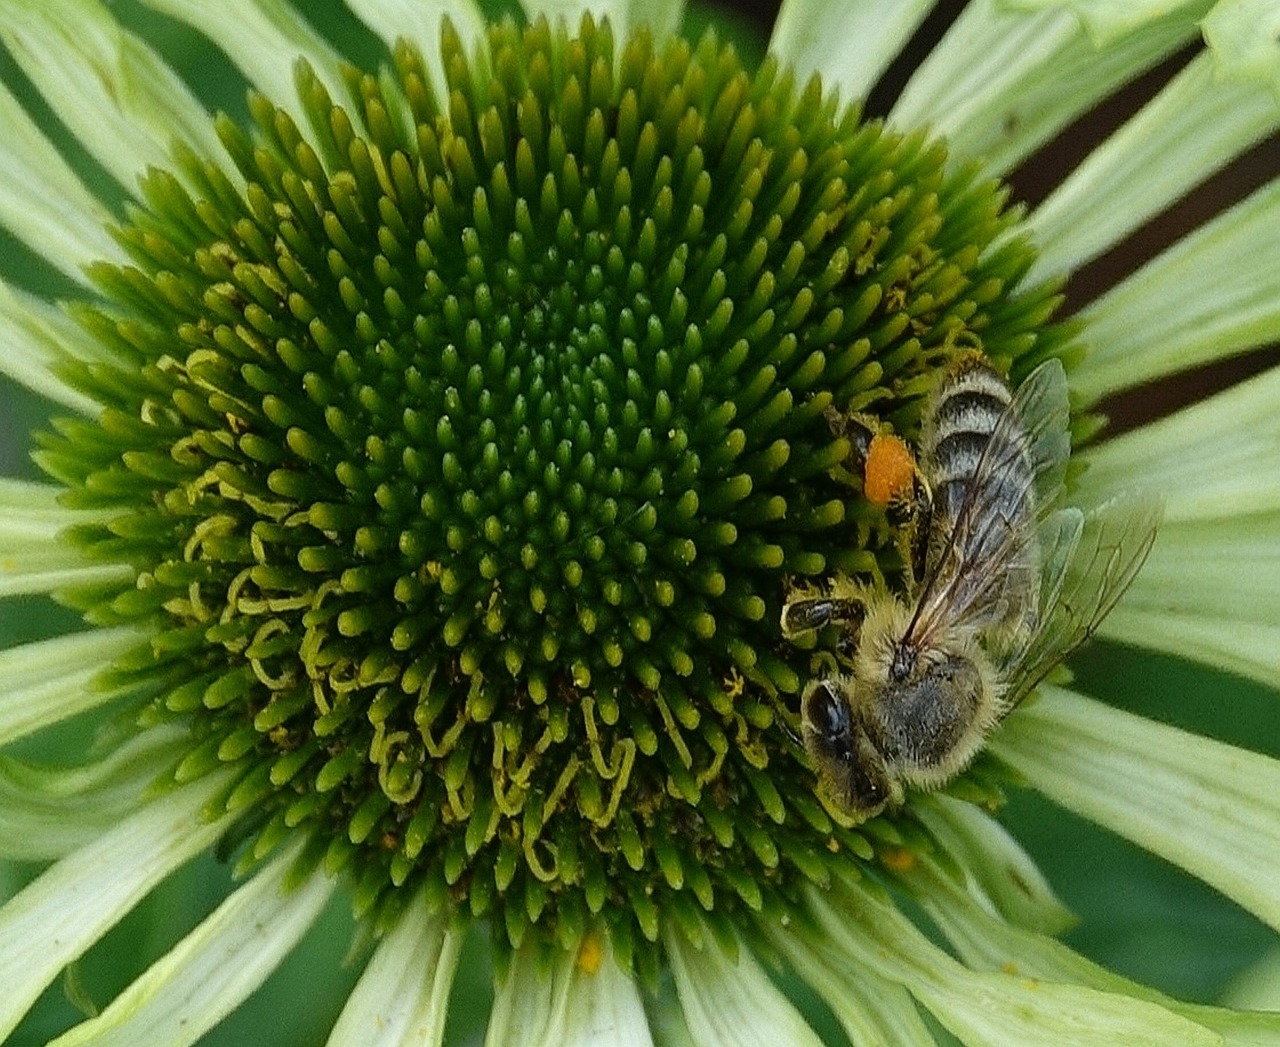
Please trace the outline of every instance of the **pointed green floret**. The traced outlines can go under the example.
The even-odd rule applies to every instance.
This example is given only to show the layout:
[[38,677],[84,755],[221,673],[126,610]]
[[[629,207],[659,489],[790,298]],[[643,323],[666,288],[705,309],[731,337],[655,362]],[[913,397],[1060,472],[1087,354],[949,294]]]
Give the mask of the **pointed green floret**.
[[189,155],[180,176],[155,171],[118,237],[133,263],[92,272],[107,304],[78,313],[111,356],[62,368],[68,386],[106,405],[99,418],[60,422],[39,455],[72,506],[96,510],[76,536],[92,560],[132,566],[70,595],[96,621],[146,629],[152,639],[125,664],[150,722],[173,721],[191,733],[179,780],[232,768],[223,806],[240,810],[246,860],[258,861],[301,827],[319,830],[327,869],[350,871],[366,911],[424,896],[430,908],[485,916],[503,939],[575,942],[600,918],[622,964],[651,958],[673,919],[686,937],[745,908],[767,910],[873,850],[868,831],[841,827],[820,802],[794,732],[796,699],[812,657],[781,641],[776,624],[787,578],[894,571],[893,536],[838,469],[849,448],[831,435],[824,409],[867,410],[911,434],[930,374],[957,352],[979,347],[1017,376],[1061,344],[1049,290],[1015,291],[1032,258],[1010,229],[1001,188],[953,165],[938,142],[891,132],[767,63],[753,73],[717,41],[656,43],[643,32],[622,43],[588,19],[575,35],[543,23],[494,27],[477,62],[446,32],[447,97],[434,96],[423,57],[402,46],[387,76],[351,74],[339,100],[305,66],[297,73],[309,126],[256,97],[249,128],[223,118],[218,132],[246,182],[241,191],[216,163]]

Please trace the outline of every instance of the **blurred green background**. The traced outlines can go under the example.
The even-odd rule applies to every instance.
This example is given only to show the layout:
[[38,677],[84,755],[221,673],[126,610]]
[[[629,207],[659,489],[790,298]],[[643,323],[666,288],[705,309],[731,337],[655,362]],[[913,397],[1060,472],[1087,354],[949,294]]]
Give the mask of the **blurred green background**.
[[[1220,999],[1243,973],[1276,954],[1277,938],[1258,921],[1192,878],[1029,793],[1013,793],[1002,819],[1038,860],[1065,902],[1081,917],[1067,937],[1071,945],[1108,967],[1187,999],[1210,1002]],[[1098,644],[1074,661],[1080,689],[1129,710],[1280,757],[1280,719],[1275,691],[1165,658]],[[213,908],[232,886],[227,867],[206,856],[172,877],[45,994],[10,1042],[16,1047],[42,1044],[86,1012],[103,1005]],[[354,934],[347,897],[340,895],[297,950],[257,994],[201,1042],[210,1045],[281,1047],[322,1043],[364,960],[347,954]],[[144,30],[212,106],[243,114],[243,82],[228,63],[193,32],[124,1],[113,6],[127,24]],[[0,474],[36,478],[29,456],[29,432],[45,423],[46,406],[6,381],[0,387]],[[451,1043],[479,1043],[490,998],[483,943],[473,940],[464,954],[450,1015]],[[759,58],[772,11],[764,0],[755,6],[715,7],[695,5],[688,22],[695,33],[711,21],[750,58]],[[74,619],[49,601],[22,599],[0,605],[0,647],[74,628]],[[377,61],[379,46],[336,0],[308,0],[306,14],[353,59]],[[55,295],[64,285],[25,250],[0,233],[0,255],[5,276],[24,287]],[[34,99],[31,110],[77,161],[89,183],[110,197],[110,184]],[[61,754],[39,738],[18,752],[72,761],[94,725],[63,735]],[[787,991],[804,1004],[813,1005],[831,1043],[844,1042],[828,1016],[802,984],[787,984]],[[39,870],[0,864],[0,898],[8,897]],[[0,76],[26,99],[32,92],[1,51]],[[1276,975],[1272,1005],[1280,1008],[1280,977]]]

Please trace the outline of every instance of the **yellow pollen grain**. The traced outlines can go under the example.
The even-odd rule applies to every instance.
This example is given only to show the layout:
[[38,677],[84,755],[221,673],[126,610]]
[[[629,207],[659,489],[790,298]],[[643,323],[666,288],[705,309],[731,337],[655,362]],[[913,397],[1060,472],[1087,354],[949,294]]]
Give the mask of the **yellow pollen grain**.
[[906,848],[888,848],[879,855],[882,864],[889,870],[896,873],[905,873],[910,871],[915,867],[917,860],[914,852]]
[[878,434],[871,439],[864,467],[864,496],[874,505],[885,506],[907,494],[911,490],[916,472],[915,462],[911,450],[901,438],[890,434]]
[[598,936],[590,934],[583,939],[577,958],[577,967],[589,975],[597,973],[603,961],[604,954],[602,945]]

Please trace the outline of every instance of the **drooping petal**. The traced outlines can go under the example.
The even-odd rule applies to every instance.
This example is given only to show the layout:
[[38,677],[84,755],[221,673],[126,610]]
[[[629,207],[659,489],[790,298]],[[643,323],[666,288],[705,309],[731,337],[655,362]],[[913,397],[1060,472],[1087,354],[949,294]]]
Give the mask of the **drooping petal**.
[[[1280,106],[1269,88],[1236,74],[1223,76],[1212,53],[1197,56],[1136,114],[1075,168],[1028,218],[1028,226],[1041,251],[1028,279],[1052,278],[1080,266],[1101,254],[1213,173],[1280,126]],[[1090,340],[1099,351],[1107,350],[1110,361],[1120,357],[1103,335],[1090,329]],[[1198,298],[1204,282],[1221,287],[1217,272],[1196,269]],[[1150,301],[1139,299],[1145,307],[1133,325],[1137,326],[1154,307]],[[1093,383],[1093,359],[1080,373]],[[1114,303],[1116,308],[1135,304],[1131,294]],[[1185,249],[1180,245],[1168,254],[1175,259]],[[1239,271],[1246,256],[1234,261],[1233,271]],[[1140,329],[1128,341],[1142,336]]]
[[991,174],[1007,171],[1090,106],[1195,36],[1194,0],[1162,5],[1146,12],[1126,33],[1099,46],[1072,13],[1056,3],[1045,10],[1026,12],[1006,10],[1000,0],[975,0],[967,6],[940,43],[917,69],[891,113],[891,121],[902,128],[928,125],[946,136],[958,156],[981,159]]
[[309,125],[300,104],[294,82],[295,61],[300,57],[307,60],[334,100],[348,98],[339,70],[340,61],[335,51],[287,0],[239,0],[232,18],[224,7],[195,0],[143,0],[148,7],[186,23],[201,32],[220,48],[263,95],[289,112],[300,130],[306,135]]
[[961,867],[974,894],[981,897],[1006,919],[1018,926],[1046,933],[1060,933],[1075,922],[1074,916],[1058,898],[1030,857],[999,823],[974,805],[942,793],[923,798],[913,806],[922,821],[946,851]]
[[328,1047],[438,1047],[443,1038],[448,1000],[458,960],[461,937],[449,930],[447,917],[429,915],[424,899],[419,896],[401,916],[395,928],[382,940],[352,993],[327,1041]]
[[905,987],[947,1029],[965,1043],[1017,1047],[1035,1043],[1039,1047],[1113,1047],[1117,1044],[1151,1047],[1220,1047],[1222,1040],[1215,1033],[1160,1006],[1119,993],[1105,992],[1072,984],[1033,981],[1005,971],[975,971],[965,967],[926,938],[895,905],[860,887],[840,885],[827,896],[811,890],[811,902],[828,939],[832,964],[849,971],[849,979],[856,979],[865,968]]
[[212,121],[186,85],[146,43],[123,30],[98,0],[62,0],[55,4],[32,4],[26,0],[0,0],[0,36],[17,62],[64,123],[95,158],[128,192],[135,192],[138,178],[148,165],[171,167],[170,145],[179,138],[210,158],[224,155],[212,130]]
[[112,216],[87,189],[6,88],[0,85],[0,139],[5,145],[0,151],[0,224],[53,267],[80,284],[89,284],[83,268],[99,260],[124,261],[124,254],[104,229]]
[[82,523],[92,522],[97,514],[66,509],[57,504],[58,488],[49,485],[0,478],[0,596],[55,592],[68,587],[87,586],[130,578],[132,570],[128,565],[94,562],[60,537],[64,529]]
[[484,20],[478,8],[474,4],[457,0],[346,0],[347,6],[391,48],[403,37],[417,47],[433,79],[433,85],[438,91],[444,88],[444,74],[440,53],[440,36],[443,19],[448,18],[461,38],[468,55],[484,33]]
[[35,862],[55,860],[87,845],[137,808],[144,789],[181,755],[184,736],[182,731],[156,728],[139,735],[97,762],[69,768],[38,766],[0,754],[0,860]]
[[1226,1008],[1184,1003],[1091,962],[1054,938],[1008,924],[989,912],[962,889],[935,870],[923,868],[908,879],[917,888],[914,895],[967,965],[979,970],[1005,971],[1027,978],[1070,983],[1145,1000],[1179,1014],[1217,1033],[1229,1047],[1280,1047],[1280,1013],[1244,1013]]
[[605,1047],[653,1047],[652,1036],[636,982],[617,966],[612,951],[601,939],[587,938],[575,964],[563,1032],[549,1043]]
[[504,980],[498,985],[485,1043],[489,1047],[652,1047],[652,1038],[636,984],[615,962],[610,946],[590,935],[577,953],[564,952],[555,957],[551,971],[544,970],[544,961],[528,950],[517,951]]
[[847,966],[847,958],[826,943],[804,938],[787,928],[772,929],[771,939],[802,978],[819,993],[842,1025],[852,1044],[882,1044],[897,1047],[935,1047],[936,1042],[911,994],[900,984],[883,978],[872,968],[860,967],[851,972]]
[[802,82],[815,73],[820,75],[827,89],[837,89],[844,100],[850,101],[866,95],[930,10],[936,0],[901,0],[887,5],[880,0],[785,0],[775,21],[769,48]]
[[647,1011],[655,1041],[663,1047],[697,1047],[689,1031],[674,991],[665,986],[663,991],[648,1001]]
[[708,933],[698,949],[678,931],[673,930],[665,938],[676,988],[692,1038],[701,1047],[778,1047],[779,1043],[800,1047],[820,1047],[821,1042],[801,1015],[769,979],[745,945],[740,942],[734,955],[728,952]]
[[1098,505],[1122,493],[1136,491],[1153,492],[1163,497],[1165,522],[1233,519],[1250,514],[1280,510],[1280,469],[1275,468],[1280,440],[1280,369],[1272,369],[1171,415],[1083,451],[1079,457],[1087,466],[1076,493],[1082,502]]
[[1275,875],[1280,852],[1280,761],[1150,721],[1060,688],[1044,687],[1039,700],[1019,709],[991,739],[991,750],[1053,801],[1119,834],[1201,878],[1274,927],[1280,928],[1280,878]]
[[77,958],[123,917],[164,877],[213,843],[227,826],[221,822],[203,820],[200,812],[225,783],[225,775],[211,775],[187,786],[167,791],[85,847],[56,863],[0,908],[0,986],[0,1039],[6,1038],[30,1006],[65,965]]
[[54,371],[52,362],[64,355],[93,356],[92,339],[61,310],[0,280],[0,343],[5,349],[0,355],[0,372],[27,388],[61,405],[86,415],[96,415],[101,408],[97,402],[67,384]]
[[80,713],[107,703],[119,695],[119,691],[93,685],[94,679],[111,665],[114,660],[145,641],[145,635],[132,628],[97,629],[27,644],[0,652],[0,746]]
[[49,1047],[138,1047],[188,1047],[258,988],[314,922],[333,892],[336,882],[318,868],[296,888],[285,885],[301,846],[289,849],[236,890],[211,915],[123,991],[101,1014],[76,1026],[52,1042]]
[[1155,548],[1122,603],[1104,623],[1100,633],[1109,638],[1189,658],[1273,684],[1280,675],[1280,513],[1268,512],[1219,520],[1196,520],[1171,523],[1161,528]]

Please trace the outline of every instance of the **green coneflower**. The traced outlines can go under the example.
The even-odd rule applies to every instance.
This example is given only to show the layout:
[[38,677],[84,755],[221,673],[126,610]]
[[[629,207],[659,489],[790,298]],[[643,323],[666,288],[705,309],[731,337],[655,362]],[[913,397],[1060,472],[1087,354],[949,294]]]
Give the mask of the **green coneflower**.
[[[863,120],[859,104],[932,5],[787,0],[765,62],[751,68],[713,35],[682,38],[680,2],[534,3],[490,22],[468,4],[347,0],[386,48],[375,69],[353,68],[285,0],[242,0],[231,13],[184,0],[145,1],[206,34],[255,86],[245,119],[209,115],[151,47],[94,0],[43,6],[0,0],[0,39],[107,187],[92,193],[12,94],[0,94],[0,225],[65,279],[50,292],[0,285],[0,370],[59,408],[33,452],[45,481],[0,481],[0,593],[53,595],[84,619],[77,631],[0,652],[0,744],[93,723],[96,739],[73,768],[0,757],[0,856],[53,863],[0,909],[0,1038],[16,1030],[35,1000],[166,876],[204,851],[232,857],[242,885],[110,1003],[54,1043],[193,1044],[259,986],[342,889],[371,948],[330,1044],[439,1044],[454,986],[488,975],[458,961],[467,932],[482,926],[497,970],[488,1044],[819,1043],[765,968],[788,967],[820,995],[854,1043],[926,1044],[938,1025],[969,1044],[1203,1044],[1280,1042],[1280,1017],[1182,1003],[1094,965],[1053,939],[1067,913],[997,816],[1004,790],[1025,784],[1186,869],[1280,929],[1280,764],[1047,685],[1005,720],[975,764],[946,786],[859,822],[826,795],[797,736],[799,695],[827,653],[786,642],[777,623],[789,588],[837,577],[880,587],[904,584],[896,523],[864,497],[828,412],[858,413],[914,440],[938,373],[977,349],[1015,386],[1045,359],[1065,364],[1078,417],[1068,500],[1091,510],[1138,486],[1164,496],[1164,523],[1148,564],[1103,632],[1271,682],[1279,663],[1276,370],[1123,437],[1089,443],[1101,397],[1280,337],[1280,182],[1263,186],[1065,322],[1055,316],[1062,280],[1280,123],[1275,2],[1110,5],[974,0],[917,71],[886,122]],[[1083,111],[1202,33],[1209,46],[1027,216],[998,180]]]

